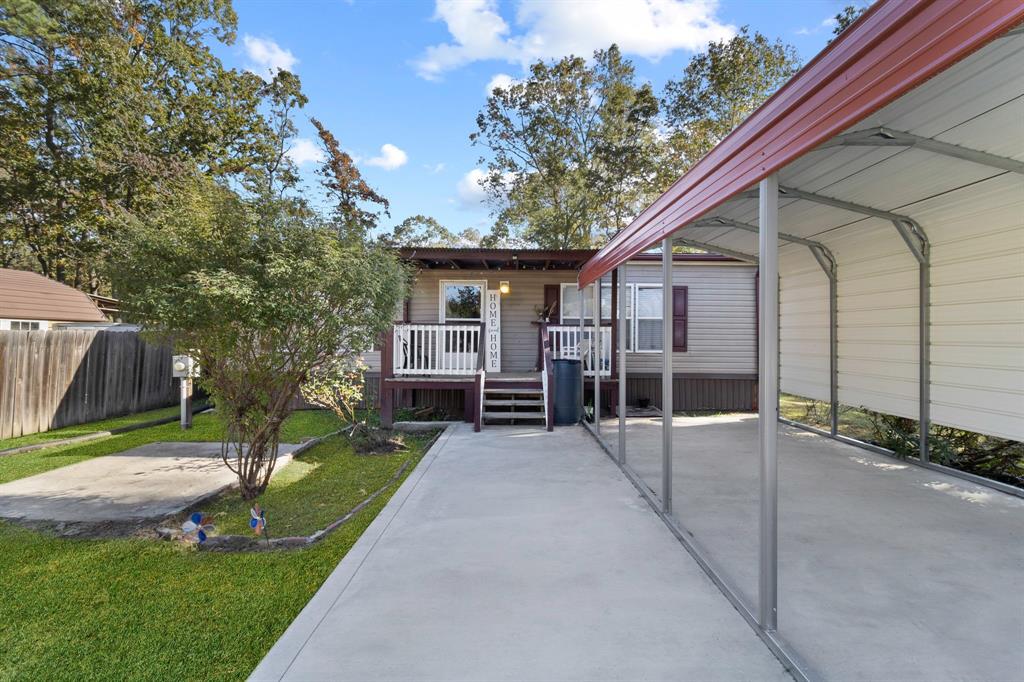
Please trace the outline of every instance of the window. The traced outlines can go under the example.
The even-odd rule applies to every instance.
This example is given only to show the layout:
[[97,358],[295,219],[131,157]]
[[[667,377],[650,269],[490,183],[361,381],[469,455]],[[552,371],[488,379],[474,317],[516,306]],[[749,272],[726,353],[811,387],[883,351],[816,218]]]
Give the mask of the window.
[[[561,299],[559,308],[562,325],[579,325],[579,293],[576,283],[562,283],[561,288]],[[607,323],[611,318],[611,285],[604,282],[601,293],[601,312],[602,322]],[[584,324],[593,325],[593,285],[589,285],[584,292]]]
[[636,289],[636,347],[633,349],[637,352],[660,352],[662,348],[662,331],[663,327],[662,314],[662,291],[660,285],[651,285],[637,284]]
[[[561,298],[559,307],[561,324],[574,326],[579,324],[578,309],[578,290],[576,285],[571,283],[563,283],[561,287]],[[632,351],[633,323],[633,310],[634,284],[626,284],[625,314],[627,322],[626,327],[626,348]],[[601,297],[601,315],[603,324],[616,324],[612,319],[612,288],[610,283],[603,283]],[[593,326],[593,285],[590,285],[584,293],[584,311],[585,317],[584,324]]]
[[10,329],[16,331],[31,331],[40,329],[40,324],[38,321],[34,321],[12,320],[10,323]]
[[440,322],[478,322],[482,321],[483,295],[486,284],[482,282],[450,281],[442,281],[440,285]]
[[[627,284],[627,290],[624,311],[626,319],[626,349],[632,352],[661,352],[663,336],[663,309],[662,288],[660,284]],[[688,325],[688,291],[686,286],[674,286],[673,291],[673,313],[672,320],[674,352],[686,352]],[[567,325],[578,325],[578,291],[575,284],[562,284],[560,305],[561,323]],[[611,285],[606,283],[602,285],[602,319],[607,324],[611,319]],[[585,325],[593,325],[593,285],[585,292],[584,303]]]

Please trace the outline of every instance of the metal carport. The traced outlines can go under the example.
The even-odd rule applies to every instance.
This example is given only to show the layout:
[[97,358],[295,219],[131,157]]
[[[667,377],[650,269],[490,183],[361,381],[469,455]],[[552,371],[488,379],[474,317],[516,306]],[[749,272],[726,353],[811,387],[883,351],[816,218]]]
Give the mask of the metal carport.
[[[950,2],[883,0],[874,6],[606,246],[580,272],[581,287],[622,265],[633,255],[660,243],[665,255],[673,244],[688,244],[759,262],[759,383],[756,601],[746,597],[716,555],[695,543],[677,499],[678,469],[700,459],[687,459],[687,442],[673,441],[673,419],[660,424],[660,470],[655,481],[630,466],[635,447],[643,442],[650,456],[652,440],[620,417],[614,452],[742,613],[798,677],[860,676],[864,671],[830,668],[829,653],[809,657],[810,643],[790,640],[778,626],[787,602],[779,597],[778,393],[782,390],[829,402],[833,421],[825,435],[843,441],[835,423],[840,403],[920,421],[920,453],[910,464],[938,477],[920,484],[947,486],[950,475],[992,488],[1004,510],[991,523],[1007,523],[1005,532],[991,534],[992,561],[1011,560],[1020,554],[1021,490],[950,470],[931,462],[927,431],[931,422],[1014,440],[1024,440],[1024,36],[1024,3],[994,1]],[[863,656],[919,658],[920,677],[936,676],[927,660],[955,654],[960,643],[953,637],[946,647],[903,640],[894,630],[892,651],[862,651]],[[1017,652],[1024,627],[1024,596],[1011,588],[994,631],[978,631],[978,637],[1005,638],[1002,645]],[[979,672],[1024,679],[1024,654],[1003,659],[1001,668],[984,668],[979,661],[945,661],[947,676]],[[818,613],[823,638],[828,627],[888,627],[894,624],[875,613]],[[864,565],[866,570],[911,570],[926,588],[931,567],[914,563],[914,546],[906,546],[906,562],[897,567]],[[950,606],[950,624],[973,608],[968,590],[956,583],[961,600]],[[983,536],[985,528],[950,529],[949,561],[959,561],[957,534]],[[665,287],[663,320],[672,319],[671,287]],[[1003,574],[1024,578],[1020,564]],[[896,511],[914,518],[915,508],[905,505]],[[831,480],[824,474],[816,484],[827,488]],[[672,371],[666,353],[665,378]],[[975,589],[985,590],[983,573]]]

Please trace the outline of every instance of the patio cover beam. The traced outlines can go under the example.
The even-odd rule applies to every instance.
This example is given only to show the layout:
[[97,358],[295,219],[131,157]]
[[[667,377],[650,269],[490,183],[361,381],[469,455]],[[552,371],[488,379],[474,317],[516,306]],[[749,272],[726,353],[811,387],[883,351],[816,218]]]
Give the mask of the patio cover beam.
[[613,322],[618,325],[618,389],[618,448],[617,457],[620,465],[624,465],[626,460],[626,427],[627,409],[626,400],[627,392],[626,341],[627,335],[625,310],[631,305],[627,300],[627,267],[625,263],[618,268],[618,304],[615,309],[617,319]]
[[720,246],[689,238],[677,237],[673,240],[679,244],[714,252],[720,254],[756,264],[759,261],[758,256],[738,251],[725,248]]
[[837,136],[818,149],[824,149],[841,146],[848,147],[859,146],[916,148],[934,153],[1024,175],[1024,162],[917,135],[907,132],[893,130],[883,127],[861,131],[855,131]]
[[779,186],[778,191],[780,195],[812,202],[867,216],[890,221],[918,263],[919,277],[918,286],[919,290],[918,315],[919,351],[918,355],[919,371],[918,385],[919,391],[919,456],[921,461],[926,463],[930,461],[929,444],[930,418],[930,244],[926,233],[916,220],[908,216],[791,187]]
[[673,279],[672,235],[662,240],[662,296],[663,300],[662,323],[662,476],[662,504],[664,514],[672,514],[672,463],[673,415]]
[[[833,436],[838,434],[838,359],[837,262],[831,250],[820,242],[778,232],[777,236],[779,240],[806,246],[822,269],[828,280],[829,288],[829,372],[830,406],[830,430]],[[757,226],[726,218],[718,216],[698,221],[694,225],[698,227],[708,227],[723,226],[755,233],[761,232]]]
[[760,262],[759,293],[760,301],[759,318],[760,332],[758,340],[759,394],[759,420],[760,506],[759,527],[760,531],[759,552],[759,625],[767,632],[774,632],[777,628],[778,586],[778,484],[777,443],[778,439],[779,337],[778,203],[777,174],[772,174],[760,182],[759,213],[759,250]]

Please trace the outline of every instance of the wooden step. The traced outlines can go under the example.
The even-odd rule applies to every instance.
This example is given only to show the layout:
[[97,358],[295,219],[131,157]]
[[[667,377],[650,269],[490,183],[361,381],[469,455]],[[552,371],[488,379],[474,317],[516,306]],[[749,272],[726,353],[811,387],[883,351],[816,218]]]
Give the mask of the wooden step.
[[545,420],[546,418],[543,412],[529,412],[525,413],[507,412],[484,412],[482,416],[486,419],[517,420],[519,421],[528,420]]
[[491,394],[536,395],[543,395],[543,388],[500,388],[492,387],[489,383],[485,385],[484,394]]
[[485,399],[485,406],[544,406],[544,400],[533,400],[521,399],[517,400]]

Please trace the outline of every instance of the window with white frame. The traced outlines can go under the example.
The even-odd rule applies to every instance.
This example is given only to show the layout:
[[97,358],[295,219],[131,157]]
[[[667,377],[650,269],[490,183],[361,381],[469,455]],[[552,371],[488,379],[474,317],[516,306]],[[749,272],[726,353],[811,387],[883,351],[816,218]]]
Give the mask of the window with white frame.
[[662,318],[663,306],[661,285],[637,284],[635,288],[635,308],[636,312],[635,329],[635,352],[660,352],[662,348],[662,335],[663,323]]
[[[560,320],[562,324],[575,326],[579,324],[579,295],[577,285],[572,283],[565,283],[561,285]],[[626,284],[627,291],[624,312],[627,320],[626,329],[626,350],[633,350],[632,341],[634,334],[634,322],[633,318],[634,300],[634,284]],[[612,319],[612,311],[611,300],[612,288],[610,283],[603,283],[601,293],[601,310],[602,322],[606,324],[618,323]],[[584,293],[584,325],[593,325],[593,285],[589,285]]]
[[17,331],[32,331],[41,329],[39,321],[11,320],[10,323],[10,330]]
[[[576,283],[562,283],[561,288],[561,298],[559,307],[561,323],[568,325],[579,325],[579,293]],[[602,322],[607,323],[611,318],[611,284],[603,283],[601,293],[601,312]],[[593,285],[589,285],[584,292],[584,324],[593,325]]]
[[482,322],[483,299],[486,283],[481,281],[441,281],[440,286],[440,322]]

